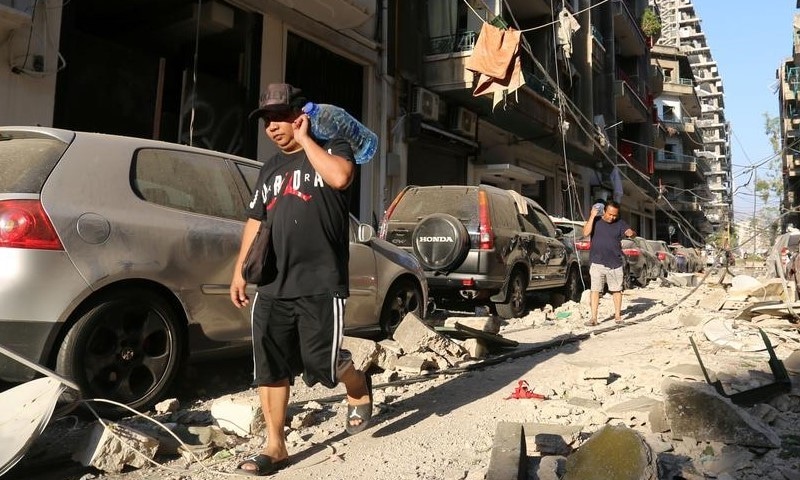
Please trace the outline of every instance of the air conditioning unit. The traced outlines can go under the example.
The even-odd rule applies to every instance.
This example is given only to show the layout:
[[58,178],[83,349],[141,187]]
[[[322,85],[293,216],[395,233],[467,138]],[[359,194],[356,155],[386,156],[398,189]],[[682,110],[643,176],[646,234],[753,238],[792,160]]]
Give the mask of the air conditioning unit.
[[437,121],[439,117],[439,97],[435,93],[420,87],[416,87],[413,92],[413,113],[417,113],[421,115],[424,120]]
[[477,129],[477,120],[478,122],[477,114],[463,107],[456,108],[456,113],[453,122],[452,128],[455,132],[473,139],[475,138]]

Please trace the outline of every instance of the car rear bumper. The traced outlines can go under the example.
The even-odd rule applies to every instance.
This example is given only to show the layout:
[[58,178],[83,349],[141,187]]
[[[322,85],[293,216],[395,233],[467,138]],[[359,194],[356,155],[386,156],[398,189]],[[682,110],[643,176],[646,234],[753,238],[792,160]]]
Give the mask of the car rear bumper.
[[479,275],[453,273],[447,274],[437,274],[430,272],[426,272],[427,281],[429,288],[432,292],[451,291],[488,291],[492,292],[501,290],[506,280],[502,278],[495,278]]
[[[0,346],[24,358],[45,367],[46,359],[42,357],[46,347],[57,330],[56,324],[41,322],[25,322],[0,320]],[[18,361],[0,352],[0,380],[8,382],[22,382],[31,380],[37,372]]]
[[[67,318],[71,309],[88,289],[86,282],[79,274],[65,252],[7,248],[0,248],[0,344],[25,358],[44,366],[63,321]],[[27,381],[33,377],[34,371],[5,355],[0,355],[0,379],[7,381]]]

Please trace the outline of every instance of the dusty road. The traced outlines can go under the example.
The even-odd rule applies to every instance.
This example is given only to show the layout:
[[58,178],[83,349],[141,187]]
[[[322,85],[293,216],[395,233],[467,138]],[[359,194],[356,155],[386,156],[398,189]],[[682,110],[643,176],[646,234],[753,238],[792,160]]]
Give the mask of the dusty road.
[[[570,302],[549,313],[537,307],[527,317],[504,323],[499,334],[520,343],[517,348],[498,351],[484,363],[423,377],[407,377],[387,383],[377,374],[373,426],[352,438],[342,433],[344,403],[331,395],[343,392],[301,386],[292,391],[290,415],[302,413],[313,399],[321,405],[307,425],[288,432],[293,465],[274,476],[279,479],[423,479],[474,480],[486,477],[497,422],[552,424],[573,427],[585,435],[576,435],[570,448],[579,448],[582,439],[606,425],[622,424],[640,433],[658,454],[660,478],[800,479],[800,388],[771,401],[768,417],[763,412],[767,407],[747,410],[765,420],[783,440],[782,447],[766,451],[686,439],[673,439],[669,433],[653,433],[647,412],[615,408],[633,400],[663,401],[662,383],[666,378],[703,381],[689,337],[695,340],[704,363],[731,391],[748,389],[771,380],[770,370],[755,327],[767,329],[779,359],[787,359],[800,345],[796,325],[780,317],[730,323],[729,319],[736,311],[719,309],[727,294],[712,274],[697,289],[658,282],[625,292],[623,303],[624,325],[617,327],[612,320],[610,296],[600,302],[605,321],[595,328],[586,327],[588,307]],[[258,451],[262,437],[240,438],[201,463],[174,457],[155,457],[162,466],[128,469],[121,473],[105,473],[62,460],[53,467],[45,459],[78,437],[75,419],[64,418],[51,425],[21,464],[7,478],[33,479],[176,480],[208,480],[228,477],[245,455]],[[241,399],[254,397],[254,391],[247,387],[249,365],[229,362],[215,366],[200,365],[182,383],[181,416],[205,420],[212,401],[226,394]],[[521,379],[527,381],[531,389],[548,399],[507,399]],[[731,342],[710,341],[707,337],[711,323],[729,326]],[[790,368],[794,385],[798,384],[797,372]]]

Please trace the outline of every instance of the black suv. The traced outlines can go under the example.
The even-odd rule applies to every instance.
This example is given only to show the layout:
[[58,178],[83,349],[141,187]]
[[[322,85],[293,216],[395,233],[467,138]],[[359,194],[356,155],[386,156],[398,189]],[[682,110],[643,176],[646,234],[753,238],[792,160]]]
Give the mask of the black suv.
[[537,290],[560,289],[568,299],[579,301],[582,288],[575,250],[563,240],[562,235],[539,204],[515,192],[486,185],[471,186],[410,186],[401,191],[387,210],[380,229],[380,237],[415,254],[425,270],[431,296],[435,300],[458,298],[485,304],[494,304],[498,314],[504,318],[521,317],[526,311],[526,292]]

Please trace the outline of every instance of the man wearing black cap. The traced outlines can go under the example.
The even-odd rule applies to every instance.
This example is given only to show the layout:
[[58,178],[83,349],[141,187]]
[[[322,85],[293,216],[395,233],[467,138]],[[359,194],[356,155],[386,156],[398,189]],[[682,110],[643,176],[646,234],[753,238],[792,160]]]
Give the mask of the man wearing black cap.
[[270,84],[261,97],[259,107],[249,116],[264,119],[266,135],[280,150],[262,166],[252,199],[247,208],[248,220],[245,224],[240,252],[234,271],[230,291],[232,303],[240,308],[250,304],[241,270],[244,259],[263,218],[272,215],[271,248],[273,278],[258,286],[252,307],[252,324],[254,376],[267,426],[268,440],[263,452],[239,464],[239,472],[254,475],[266,475],[288,466],[288,454],[284,437],[284,427],[290,387],[299,373],[309,386],[320,383],[331,389],[341,382],[345,384],[348,398],[348,415],[344,426],[348,433],[356,433],[366,427],[372,413],[372,397],[369,377],[355,369],[348,353],[341,350],[345,301],[348,296],[349,220],[350,187],[355,171],[353,152],[345,139],[332,139],[321,145],[309,132],[309,118],[301,110],[306,101],[299,89],[287,84]]

